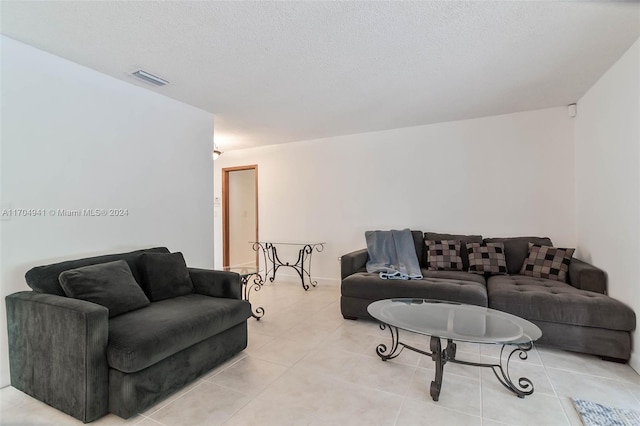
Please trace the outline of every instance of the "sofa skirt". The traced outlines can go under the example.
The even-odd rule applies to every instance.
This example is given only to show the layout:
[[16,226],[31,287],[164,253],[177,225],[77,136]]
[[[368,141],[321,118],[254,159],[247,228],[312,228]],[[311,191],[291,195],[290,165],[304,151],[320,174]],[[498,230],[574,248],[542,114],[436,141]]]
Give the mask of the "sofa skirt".
[[109,369],[109,411],[125,419],[145,410],[204,374],[246,348],[247,344],[247,321],[243,322],[205,340],[183,350],[153,365],[135,373],[126,373],[113,369]]

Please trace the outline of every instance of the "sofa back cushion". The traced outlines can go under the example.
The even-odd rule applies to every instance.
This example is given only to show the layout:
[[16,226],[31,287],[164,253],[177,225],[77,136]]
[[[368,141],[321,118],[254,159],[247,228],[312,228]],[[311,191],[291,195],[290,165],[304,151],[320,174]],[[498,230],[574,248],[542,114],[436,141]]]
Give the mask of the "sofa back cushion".
[[411,231],[419,263],[421,267],[426,267],[426,253],[425,246],[423,238],[423,234],[422,231]]
[[68,297],[92,302],[109,308],[109,318],[147,306],[150,302],[134,278],[126,261],[119,260],[110,262],[86,266],[65,271],[60,274],[59,279],[61,286]]
[[490,243],[500,242],[504,244],[504,248],[507,267],[507,272],[512,275],[515,274],[519,274],[523,264],[529,253],[529,243],[546,246],[552,246],[551,240],[547,237],[508,237],[506,238],[485,238],[483,242]]
[[[469,267],[469,260],[466,245],[468,243],[480,243],[484,240],[481,235],[465,235],[445,234],[429,232],[424,232],[424,240],[459,240],[461,243],[460,255],[462,262],[463,270],[467,271]],[[418,257],[421,259],[421,263],[425,268],[427,264],[426,253],[426,249],[423,257]],[[423,247],[425,244],[423,241]]]
[[34,267],[25,273],[25,278],[28,285],[35,291],[56,295],[65,296],[65,293],[59,283],[59,275],[65,271],[76,268],[119,260],[125,260],[131,269],[131,272],[138,284],[141,284],[141,275],[138,266],[138,261],[140,254],[144,252],[169,253],[168,249],[164,247],[158,247],[123,253],[106,255],[62,262],[48,265]]
[[181,296],[192,293],[194,289],[185,260],[181,252],[167,254],[165,253],[144,253],[140,255],[140,261],[139,265],[142,273],[142,287],[149,298],[153,302],[169,298]]

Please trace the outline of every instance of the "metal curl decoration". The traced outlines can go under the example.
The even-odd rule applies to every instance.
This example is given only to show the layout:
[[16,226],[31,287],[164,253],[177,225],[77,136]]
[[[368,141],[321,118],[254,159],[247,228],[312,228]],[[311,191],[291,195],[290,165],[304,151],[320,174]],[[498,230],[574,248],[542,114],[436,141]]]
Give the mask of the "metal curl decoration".
[[387,326],[386,324],[380,323],[380,329],[382,330],[389,329],[391,334],[392,340],[391,348],[388,350],[386,345],[382,343],[376,347],[376,352],[379,357],[384,361],[395,358],[400,355],[405,346],[400,344],[399,337],[399,331],[397,327]]
[[310,270],[311,264],[311,259],[313,251],[320,252],[324,251],[324,243],[304,244],[300,244],[301,247],[298,251],[298,255],[295,263],[283,262],[279,257],[276,245],[278,243],[266,242],[254,242],[252,246],[254,251],[261,250],[265,268],[265,278],[268,278],[270,282],[274,281],[279,267],[286,267],[293,268],[300,278],[302,287],[307,290],[312,286],[317,286],[317,282],[312,279]]
[[[264,282],[259,272],[254,274],[241,275],[241,280],[243,288],[243,299],[250,302],[250,295],[251,291],[260,291]],[[265,311],[263,307],[257,307],[254,312],[252,309],[251,315],[258,320],[263,316]],[[249,281],[250,275],[255,275],[251,283]]]
[[516,386],[511,378],[509,370],[509,365],[512,357],[516,352],[521,360],[527,360],[528,356],[527,352],[532,349],[533,345],[531,341],[530,343],[520,344],[515,346],[506,358],[506,363],[503,362],[504,358],[504,350],[507,345],[503,345],[500,354],[500,364],[492,366],[494,374],[501,384],[514,393],[520,398],[530,395],[534,392],[534,387],[532,381],[525,377],[518,378]]

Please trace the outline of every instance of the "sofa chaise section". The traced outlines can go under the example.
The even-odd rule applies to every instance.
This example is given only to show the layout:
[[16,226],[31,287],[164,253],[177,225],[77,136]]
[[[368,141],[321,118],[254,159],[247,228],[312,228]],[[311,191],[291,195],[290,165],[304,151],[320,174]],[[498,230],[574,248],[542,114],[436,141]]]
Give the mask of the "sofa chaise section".
[[562,349],[593,354],[609,358],[629,360],[631,348],[631,331],[635,328],[636,320],[634,312],[622,302],[597,292],[578,289],[566,283],[550,280],[518,275],[512,276],[511,275],[489,277],[488,284],[489,307],[522,317],[538,325],[544,334],[537,343]]

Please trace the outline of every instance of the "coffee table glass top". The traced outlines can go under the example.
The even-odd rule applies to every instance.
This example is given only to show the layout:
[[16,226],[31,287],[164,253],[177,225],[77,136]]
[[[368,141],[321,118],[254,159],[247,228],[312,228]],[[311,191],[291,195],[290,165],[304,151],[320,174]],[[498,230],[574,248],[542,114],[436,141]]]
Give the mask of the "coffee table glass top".
[[461,341],[480,343],[517,344],[531,342],[541,338],[542,332],[535,324],[514,315],[488,308],[437,300],[400,298],[376,301],[368,306],[368,312],[376,319],[388,325],[416,333]]
[[223,271],[229,272],[233,272],[237,273],[242,276],[246,276],[258,274],[259,270],[255,265],[248,265],[246,266],[227,266],[223,267]]

